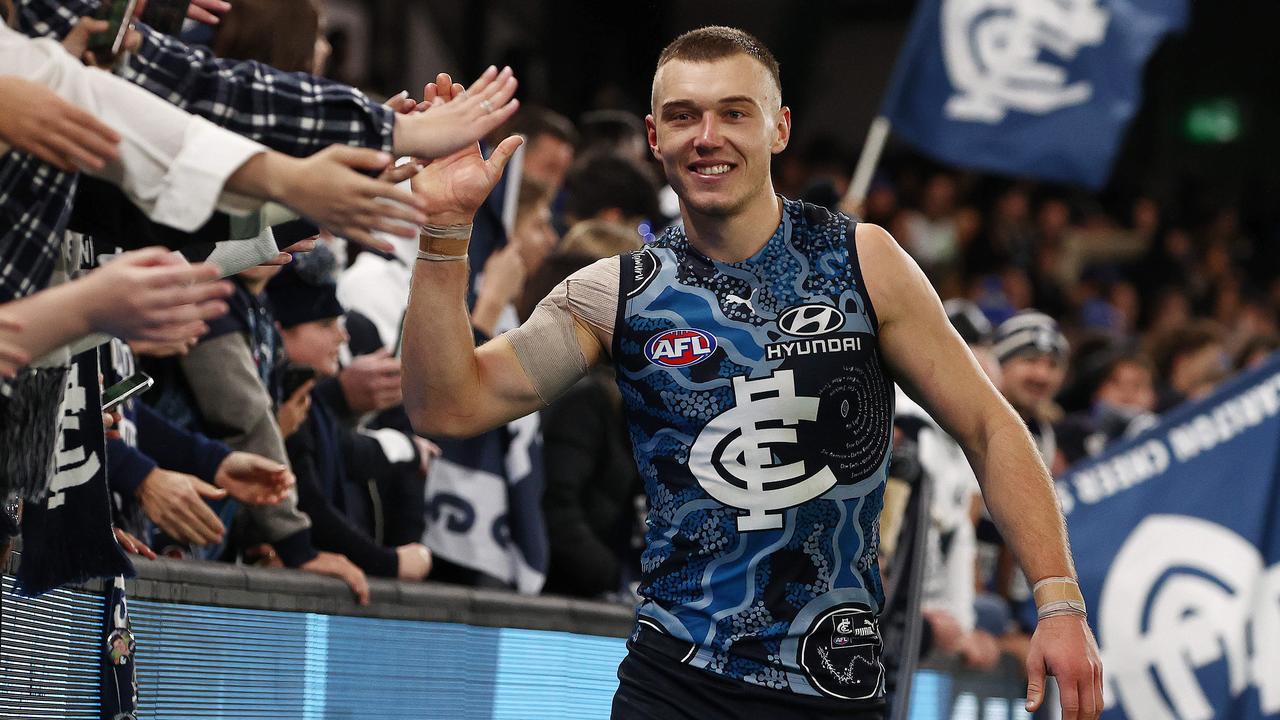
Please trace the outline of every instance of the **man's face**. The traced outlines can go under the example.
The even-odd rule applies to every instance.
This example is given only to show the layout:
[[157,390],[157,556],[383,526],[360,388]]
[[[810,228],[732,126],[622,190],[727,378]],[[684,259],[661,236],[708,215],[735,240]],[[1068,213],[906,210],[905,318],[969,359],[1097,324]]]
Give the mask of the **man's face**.
[[513,239],[524,263],[527,276],[533,275],[541,266],[546,258],[555,248],[559,241],[559,237],[552,222],[552,215],[549,203],[539,203],[536,207],[527,211],[517,219],[514,230]]
[[1095,400],[1121,409],[1148,412],[1155,411],[1156,395],[1151,371],[1143,365],[1131,362],[1122,362],[1117,364],[1105,381],[1098,389],[1095,395]]
[[532,140],[527,147],[523,161],[523,173],[549,188],[553,195],[559,190],[574,159],[574,149],[572,144],[551,135],[539,135]]
[[748,55],[735,55],[711,62],[670,61],[658,68],[653,87],[653,114],[646,118],[649,144],[654,155],[663,164],[666,177],[686,210],[716,218],[735,214],[762,195],[771,194],[770,168],[771,156],[785,149],[790,135],[790,112],[780,105],[778,88],[764,66]]
[[1062,386],[1066,372],[1065,363],[1054,355],[1039,353],[1028,353],[1015,356],[1001,364],[1001,392],[1015,409],[1025,416],[1033,414],[1045,403],[1052,399]]

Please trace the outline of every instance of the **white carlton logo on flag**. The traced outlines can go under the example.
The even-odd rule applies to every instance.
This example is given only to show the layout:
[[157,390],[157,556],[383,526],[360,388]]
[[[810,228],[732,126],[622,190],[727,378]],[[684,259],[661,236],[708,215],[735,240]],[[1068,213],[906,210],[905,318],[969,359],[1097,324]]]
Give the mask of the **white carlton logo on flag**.
[[1094,0],[943,0],[941,22],[942,44],[947,73],[956,91],[944,105],[948,119],[993,124],[1001,122],[1009,110],[1041,114],[1090,101],[1094,87],[1087,81],[1068,82],[1066,69],[1051,60],[1071,61],[1083,47],[1102,44],[1111,15]]
[[1210,705],[1195,672],[1225,658],[1231,695],[1238,696],[1251,686],[1257,689],[1263,714],[1280,713],[1280,564],[1267,569],[1257,549],[1234,531],[1203,519],[1178,515],[1151,515],[1129,535],[1106,577],[1097,620],[1109,699],[1117,697],[1128,718],[1144,720],[1212,720],[1221,709]]

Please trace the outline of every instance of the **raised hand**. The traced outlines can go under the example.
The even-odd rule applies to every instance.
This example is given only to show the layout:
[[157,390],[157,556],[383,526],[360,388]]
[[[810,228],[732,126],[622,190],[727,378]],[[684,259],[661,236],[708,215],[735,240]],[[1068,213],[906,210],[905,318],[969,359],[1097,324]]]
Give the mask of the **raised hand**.
[[315,384],[315,379],[307,381],[300,386],[286,399],[281,403],[276,415],[282,438],[286,439],[298,430],[306,418],[309,411],[311,402],[310,393]]
[[181,542],[199,545],[211,544],[220,541],[225,531],[225,526],[204,500],[222,500],[228,493],[189,475],[155,468],[146,477],[135,492],[145,514],[163,531],[173,539]]
[[395,145],[397,152],[425,159],[440,158],[470,146],[500,126],[515,113],[519,103],[514,97],[517,83],[510,68],[505,68],[500,72],[491,66],[456,102],[432,103],[425,112],[396,116]]
[[425,166],[425,162],[414,159],[410,159],[399,165],[389,164],[382,172],[379,176],[379,181],[395,185],[412,178]]
[[392,159],[386,152],[336,145],[301,160],[274,153],[261,153],[244,164],[227,181],[231,190],[239,188],[277,199],[330,232],[367,246],[387,251],[395,249],[388,243],[374,239],[372,231],[377,230],[404,237],[416,237],[419,227],[425,220],[420,202],[412,193],[396,188],[393,184],[362,175],[358,170],[383,171]]
[[13,76],[0,76],[0,106],[5,110],[0,115],[0,140],[64,171],[73,172],[81,169],[100,170],[119,157],[120,136],[108,126],[89,113],[63,99],[47,87]]
[[86,310],[91,330],[103,332],[125,339],[138,339],[165,343],[188,340],[207,331],[204,321],[221,316],[228,308],[222,299],[230,295],[234,289],[230,283],[218,281],[219,271],[216,266],[205,263],[193,265],[164,248],[152,247],[123,254],[85,277],[82,287],[86,297]]
[[[119,56],[106,54],[100,56],[87,49],[92,35],[107,31],[111,25],[105,20],[86,16],[81,17],[62,41],[63,47],[73,56],[87,65],[108,69],[115,63]],[[134,52],[140,47],[142,39],[141,34],[130,25],[126,30],[121,52]],[[140,17],[146,2],[139,2],[133,17]]]
[[338,374],[338,378],[344,397],[352,411],[358,414],[384,410],[402,404],[401,379],[401,362],[384,348],[372,353],[358,356]]
[[402,90],[401,92],[387,99],[382,105],[391,109],[398,114],[407,114],[414,111],[418,108],[418,102],[410,97],[408,91]]
[[[506,164],[524,139],[518,136],[512,136],[501,141],[488,159],[484,158],[476,141],[448,156],[435,159],[411,180],[413,190],[425,207],[429,223],[442,225],[467,224],[501,177]],[[441,72],[434,83],[427,85],[424,98],[430,105],[424,116],[446,111],[449,106],[459,102],[468,102],[467,93],[446,74]]]
[[192,20],[211,25],[218,25],[221,17],[217,13],[225,13],[231,9],[231,4],[222,0],[192,0],[187,10],[187,17]]
[[136,355],[160,358],[186,355],[196,342],[197,338],[191,338],[170,342],[153,342],[138,340],[130,340],[128,344],[131,351]]
[[14,319],[7,317],[0,307],[0,377],[12,379],[16,374],[17,370],[29,363],[31,359],[28,353],[18,345],[7,339],[5,334],[21,332],[22,327],[21,323]]
[[295,478],[286,466],[256,454],[236,451],[228,455],[219,466],[214,479],[215,486],[224,489],[235,499],[245,504],[268,505],[278,503],[284,499],[295,482]]

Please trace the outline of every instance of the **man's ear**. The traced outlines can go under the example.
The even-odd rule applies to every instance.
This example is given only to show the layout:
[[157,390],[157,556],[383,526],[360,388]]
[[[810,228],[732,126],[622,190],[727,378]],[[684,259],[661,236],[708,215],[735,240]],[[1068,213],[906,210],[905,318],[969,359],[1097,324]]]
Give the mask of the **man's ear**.
[[771,146],[771,151],[774,155],[780,153],[788,146],[791,134],[791,116],[789,107],[783,105],[776,114],[775,131],[775,139]]
[[658,144],[657,135],[656,123],[652,114],[648,114],[645,118],[646,131],[649,148],[654,158],[661,162],[662,159]]

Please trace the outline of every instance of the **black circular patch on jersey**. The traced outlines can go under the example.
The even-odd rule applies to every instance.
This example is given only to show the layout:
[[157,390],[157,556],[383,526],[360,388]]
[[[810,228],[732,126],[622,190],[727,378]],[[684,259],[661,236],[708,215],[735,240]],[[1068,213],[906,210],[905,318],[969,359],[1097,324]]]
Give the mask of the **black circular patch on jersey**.
[[855,700],[876,697],[882,690],[884,679],[884,668],[880,661],[882,647],[877,620],[870,607],[859,603],[846,603],[829,609],[817,617],[800,641],[799,662],[813,688],[832,697]]

